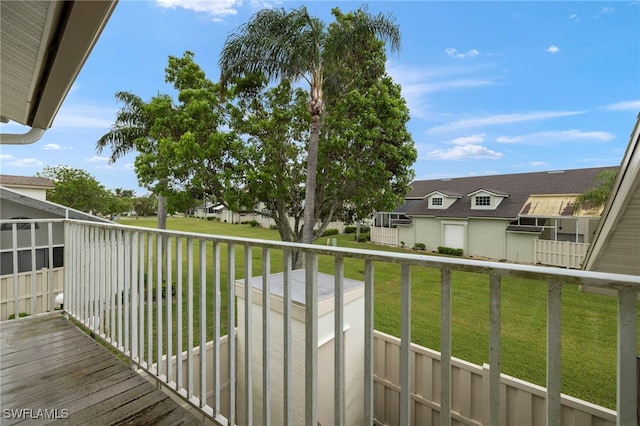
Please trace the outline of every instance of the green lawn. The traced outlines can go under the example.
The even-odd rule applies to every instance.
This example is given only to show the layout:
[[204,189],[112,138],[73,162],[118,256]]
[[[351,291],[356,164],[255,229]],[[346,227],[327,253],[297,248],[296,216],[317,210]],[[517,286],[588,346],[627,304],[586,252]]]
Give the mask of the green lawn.
[[[574,286],[564,285],[563,300],[562,392],[615,410],[616,378],[616,302],[614,298],[582,293]],[[544,386],[545,382],[546,312],[546,283],[505,277],[502,282],[502,372],[515,377]],[[481,365],[488,361],[489,311],[488,276],[474,273],[453,272],[453,356]],[[437,350],[440,349],[440,272],[434,269],[412,268],[412,342]],[[375,329],[398,336],[400,327],[399,265],[375,263]],[[277,232],[269,229],[186,218],[169,218],[167,224],[168,229],[192,232],[275,240],[279,239]],[[337,239],[338,246],[404,252],[408,249],[383,247],[375,244],[353,242],[353,234],[330,236]],[[363,261],[347,259],[345,263],[345,277],[363,280]],[[122,224],[156,228],[156,218],[122,219]],[[226,299],[226,245],[221,245],[222,297]],[[236,249],[236,278],[243,278],[244,252],[239,245]],[[252,254],[254,276],[260,272],[262,251],[253,249]],[[333,273],[333,259],[323,256],[318,263],[322,272]],[[272,251],[272,272],[282,271],[282,254]],[[226,304],[223,300],[222,328],[226,329]],[[194,323],[198,328],[198,310],[195,302]],[[211,330],[212,320],[208,314],[207,328]],[[211,283],[212,271],[208,271],[208,283]],[[326,239],[322,238],[316,243],[325,245]],[[211,297],[211,288],[208,284],[207,297]],[[193,292],[198,293],[197,282]],[[196,246],[193,254],[199,253]]]

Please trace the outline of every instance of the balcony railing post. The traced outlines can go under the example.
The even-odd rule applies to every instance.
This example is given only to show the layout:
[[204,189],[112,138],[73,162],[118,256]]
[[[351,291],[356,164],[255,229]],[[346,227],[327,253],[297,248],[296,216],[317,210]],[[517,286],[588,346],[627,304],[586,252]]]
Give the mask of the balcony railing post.
[[562,288],[560,283],[556,282],[549,282],[548,287],[547,312],[547,398],[546,402],[547,418],[547,426],[559,426],[561,421],[561,302]]
[[374,265],[372,260],[366,260],[364,275],[365,297],[364,302],[365,306],[364,331],[365,329],[364,344],[364,376],[365,380],[364,385],[364,420],[365,424],[373,424],[374,418],[373,406],[374,390],[373,386],[374,380],[374,337],[373,333],[374,327]]
[[252,251],[250,245],[244,245],[244,309],[245,337],[244,346],[244,386],[246,391],[245,408],[244,417],[247,424],[253,424],[253,373],[252,369],[253,359],[253,326],[252,303],[252,286],[251,282],[252,268]]
[[[37,298],[36,294],[37,282],[36,267],[37,263],[36,256],[36,238],[35,231],[36,225],[33,221],[30,225],[31,251],[31,263],[32,267],[30,283],[31,285],[31,310],[30,314],[34,316],[37,312]],[[19,318],[18,314],[16,314],[16,318]]]
[[292,259],[292,252],[285,249],[284,254],[283,290],[284,294],[283,331],[283,387],[284,389],[283,394],[283,426],[292,426],[292,397],[291,393],[293,386],[292,363],[293,358],[292,353],[292,294],[291,281]]
[[[213,298],[212,302],[213,306],[212,312],[213,318],[213,366],[214,370],[213,379],[214,404],[213,409],[214,417],[220,413],[221,406],[220,402],[221,384],[221,360],[220,341],[221,311],[221,286],[220,277],[221,273],[220,266],[220,242],[214,242],[213,247],[212,261],[213,285]],[[230,331],[227,336],[231,336]]]
[[227,340],[228,348],[229,386],[228,385],[229,393],[228,409],[229,415],[228,419],[230,426],[236,423],[236,380],[234,372],[236,371],[236,352],[235,329],[236,325],[235,316],[235,247],[233,243],[227,243],[228,261],[228,280],[227,284],[228,290],[228,342]]
[[637,290],[625,288],[618,290],[618,315],[617,350],[617,426],[638,424],[637,401],[638,392],[637,373]]
[[344,315],[344,259],[340,256],[336,256],[334,268],[335,289],[334,326],[335,341],[334,348],[334,425],[338,426],[343,425],[345,421],[344,414],[344,398],[345,400],[343,381],[344,383],[344,335],[343,331]]
[[160,234],[156,234],[156,241],[155,259],[156,265],[156,317],[155,321],[156,329],[156,334],[155,338],[156,344],[156,354],[155,363],[158,376],[163,375],[163,365],[162,361],[163,349],[163,272],[163,245],[164,237]]
[[262,380],[263,380],[262,388],[263,398],[263,412],[262,425],[269,426],[271,418],[271,400],[270,396],[271,384],[271,359],[270,355],[271,337],[270,327],[271,311],[270,301],[271,297],[271,293],[269,281],[270,271],[271,253],[268,248],[263,248],[262,253],[262,308],[263,314],[262,318],[263,324],[262,332],[263,336],[262,342],[263,374]]
[[500,400],[501,356],[501,276],[495,273],[490,273],[490,356],[489,389],[489,422],[491,426],[500,426]]
[[451,339],[451,313],[452,305],[451,270],[444,267],[441,271],[441,357],[440,361],[441,369],[441,390],[440,413],[440,426],[451,426],[451,358],[452,354]]
[[411,401],[410,397],[411,393],[410,385],[411,386],[410,376],[411,366],[410,350],[411,342],[411,272],[410,265],[402,263],[401,268],[401,328],[400,369],[400,382],[401,386],[400,393],[400,425],[410,425]]
[[318,358],[317,356],[318,350],[318,256],[315,252],[306,252],[305,289],[305,425],[316,425],[318,422]]
[[176,322],[176,389],[183,389],[183,361],[182,357],[183,351],[183,252],[182,243],[183,239],[177,236],[176,241]]
[[[166,347],[166,379],[168,383],[172,382],[174,380],[173,367],[173,314],[172,310],[173,300],[173,294],[172,245],[171,246],[172,238],[166,235],[165,240],[164,249],[166,260],[166,285],[165,296],[167,300],[166,305],[166,335],[167,340]],[[181,351],[180,347],[177,351]]]
[[207,388],[207,361],[206,338],[206,312],[207,300],[206,296],[207,284],[207,247],[206,242],[203,238],[200,242],[199,256],[200,270],[199,295],[199,324],[200,330],[199,341],[199,353],[200,387],[199,392],[200,408],[204,408],[206,404]]

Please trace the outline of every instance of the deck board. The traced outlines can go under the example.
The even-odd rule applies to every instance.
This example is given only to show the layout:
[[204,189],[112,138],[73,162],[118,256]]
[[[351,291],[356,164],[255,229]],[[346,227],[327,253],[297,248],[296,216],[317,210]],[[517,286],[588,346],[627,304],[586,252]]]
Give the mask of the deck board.
[[[0,322],[0,405],[2,409],[2,425],[20,424],[91,425],[129,425],[148,424],[171,425],[198,425],[200,421],[168,396],[146,380],[93,339],[60,315],[51,315],[42,317]],[[34,418],[28,420],[4,417],[6,409],[11,410],[32,409],[25,414],[29,417],[37,416],[39,410],[57,410],[57,419]]]

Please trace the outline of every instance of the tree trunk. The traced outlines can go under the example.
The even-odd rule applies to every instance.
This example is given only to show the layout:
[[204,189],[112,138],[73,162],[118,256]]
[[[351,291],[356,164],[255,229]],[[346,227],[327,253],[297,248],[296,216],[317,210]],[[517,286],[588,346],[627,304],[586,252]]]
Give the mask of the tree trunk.
[[313,242],[315,219],[315,203],[316,179],[318,160],[318,150],[320,123],[320,114],[313,114],[311,120],[309,146],[308,151],[307,170],[305,196],[303,235],[303,243],[312,244]]
[[158,207],[157,211],[158,229],[166,229],[167,211],[166,212],[167,197],[158,195]]

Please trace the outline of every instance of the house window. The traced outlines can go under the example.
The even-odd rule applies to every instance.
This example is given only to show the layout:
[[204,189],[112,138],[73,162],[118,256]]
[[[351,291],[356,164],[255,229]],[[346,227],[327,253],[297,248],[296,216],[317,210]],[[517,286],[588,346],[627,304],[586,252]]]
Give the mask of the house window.
[[475,199],[475,205],[478,206],[490,206],[491,198],[490,196],[476,196]]
[[[21,250],[16,252],[17,255],[18,273],[29,272],[32,270],[31,254],[31,250]],[[13,251],[0,253],[0,275],[13,274],[13,252]],[[35,251],[36,270],[49,267],[49,263],[48,248],[42,248]],[[61,247],[53,247],[53,268],[62,267],[64,264],[64,247],[60,246]]]
[[[16,229],[19,230],[30,230],[31,228],[31,223],[27,222],[20,222],[16,223]],[[5,223],[1,225],[0,230],[4,231],[8,230],[8,231],[12,230],[13,224],[11,223]],[[31,218],[23,217],[14,217],[10,219],[12,220],[16,220],[25,219],[29,220]],[[34,225],[35,229],[39,229],[39,225],[38,223],[34,223]]]
[[432,200],[432,205],[435,206],[442,206],[443,204],[443,198],[441,197],[433,197]]

